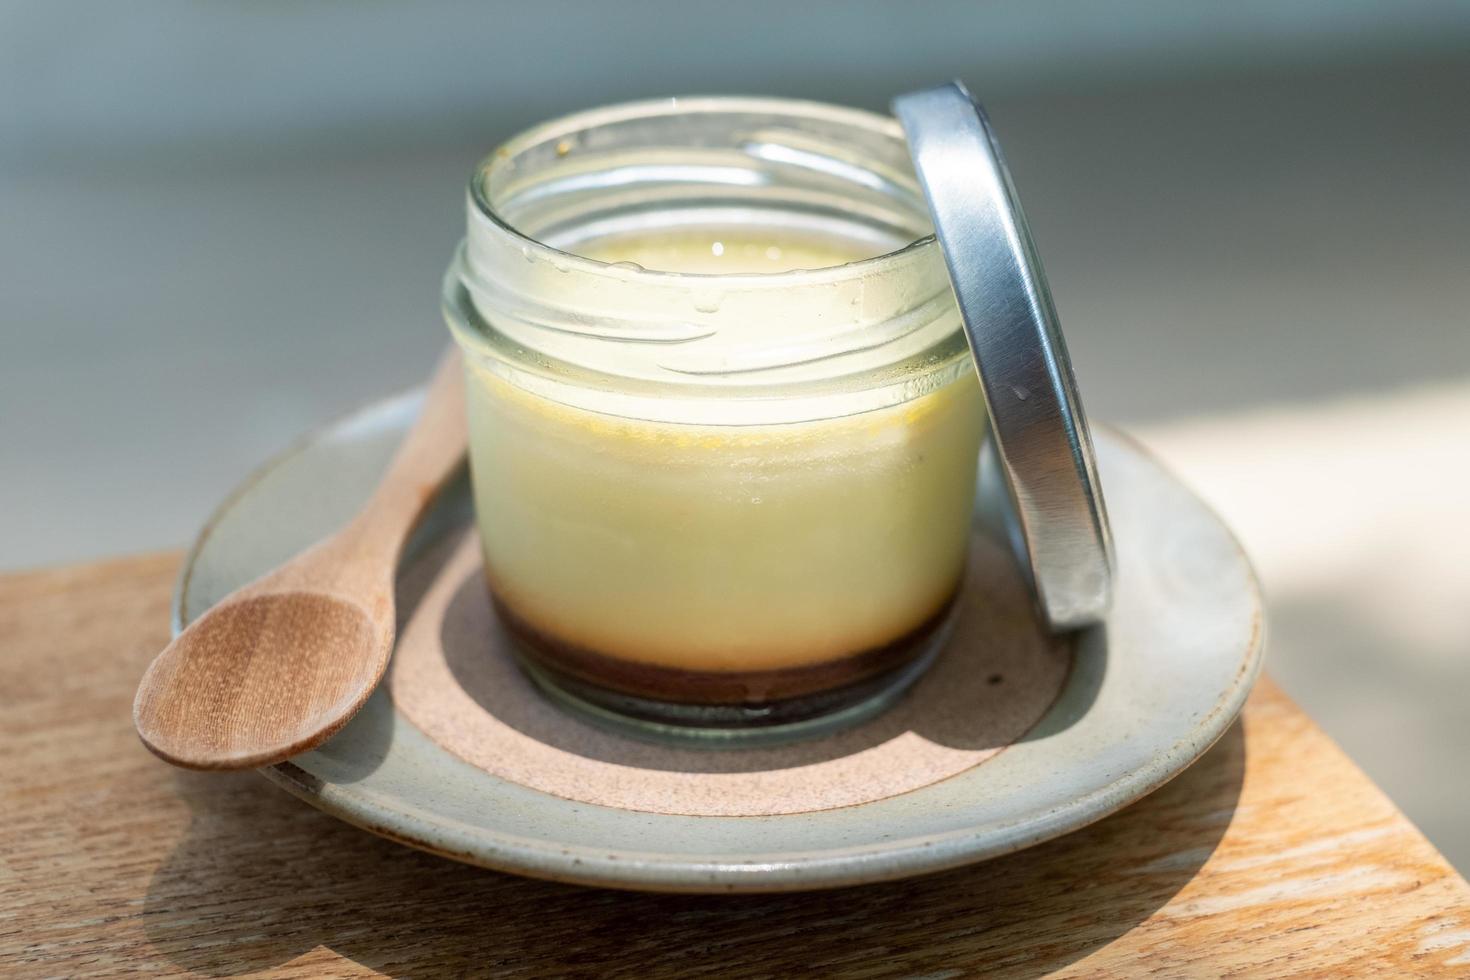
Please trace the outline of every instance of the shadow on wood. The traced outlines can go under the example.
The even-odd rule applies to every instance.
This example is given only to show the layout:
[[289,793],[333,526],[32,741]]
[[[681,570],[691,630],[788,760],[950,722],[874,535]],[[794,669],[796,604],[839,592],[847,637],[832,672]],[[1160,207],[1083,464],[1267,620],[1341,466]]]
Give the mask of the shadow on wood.
[[[194,808],[191,826],[149,882],[144,919],[151,945],[178,966],[217,976],[231,976],[296,961],[308,974],[322,947],[393,977],[449,974],[727,977],[860,969],[877,976],[922,974],[957,967],[990,975],[1033,976],[1065,965],[1112,941],[1148,918],[1186,884],[1215,849],[1234,815],[1246,766],[1242,723],[1238,723],[1200,762],[1154,795],[1089,828],[1007,858],[918,879],[828,892],[767,896],[717,897],[630,894],[530,881],[452,863],[366,835],[262,785],[257,777],[176,773],[177,792]],[[201,888],[209,881],[235,883],[228,894]]]

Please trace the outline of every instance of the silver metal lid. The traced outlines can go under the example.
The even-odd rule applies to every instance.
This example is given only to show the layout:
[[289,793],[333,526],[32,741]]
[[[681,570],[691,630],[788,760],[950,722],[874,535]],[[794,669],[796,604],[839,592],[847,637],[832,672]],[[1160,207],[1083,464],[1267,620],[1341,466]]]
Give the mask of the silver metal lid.
[[1013,550],[1030,579],[1039,608],[1054,631],[1093,625],[1104,617],[1111,595],[1112,559],[1110,534],[1091,439],[1046,280],[995,135],[984,112],[958,81],[896,98],[892,105],[903,127],[917,174],[928,204],[990,412],[993,458],[981,475],[1003,476]]

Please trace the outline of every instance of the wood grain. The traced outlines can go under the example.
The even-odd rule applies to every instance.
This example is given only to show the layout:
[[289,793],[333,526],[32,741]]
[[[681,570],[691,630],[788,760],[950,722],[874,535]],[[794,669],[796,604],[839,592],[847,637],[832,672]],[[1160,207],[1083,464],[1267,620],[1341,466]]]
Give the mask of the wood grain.
[[178,555],[167,554],[0,578],[0,729],[4,736],[0,838],[0,976],[265,975],[301,977],[484,975],[674,977],[789,976],[1259,976],[1470,975],[1470,887],[1333,744],[1270,683],[1263,681],[1240,723],[1197,765],[1150,798],[1079,833],[1000,861],[908,882],[817,894],[734,898],[632,895],[534,882],[464,867],[368,836],[289,798],[252,773],[206,774],[176,771],[149,756],[131,731],[129,707],[137,676],[167,637],[167,607]]

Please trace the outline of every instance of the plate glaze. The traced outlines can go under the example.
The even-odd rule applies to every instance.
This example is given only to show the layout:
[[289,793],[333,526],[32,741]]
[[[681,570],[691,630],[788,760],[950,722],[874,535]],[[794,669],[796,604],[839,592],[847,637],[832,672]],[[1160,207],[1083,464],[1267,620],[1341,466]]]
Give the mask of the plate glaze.
[[[1231,534],[1208,508],[1126,437],[1104,427],[1095,436],[1116,544],[1116,593],[1108,624],[1079,635],[1072,673],[1055,704],[1029,733],[988,762],[946,780],[888,799],[830,810],[762,817],[678,816],[572,802],[484,773],[441,748],[399,714],[383,689],[346,728],[318,749],[263,772],[269,779],[325,811],[382,836],[468,863],[536,877],[607,887],[685,892],[754,892],[824,888],[906,877],[1003,855],[1085,826],[1155,790],[1203,754],[1233,723],[1260,669],[1263,638],[1262,602],[1254,574]],[[215,601],[339,526],[363,503],[417,410],[419,397],[411,393],[372,405],[312,434],[258,470],[218,508],[194,544],[182,571],[174,603],[175,632]],[[422,544],[467,519],[470,505],[467,484],[452,489],[418,536]]]

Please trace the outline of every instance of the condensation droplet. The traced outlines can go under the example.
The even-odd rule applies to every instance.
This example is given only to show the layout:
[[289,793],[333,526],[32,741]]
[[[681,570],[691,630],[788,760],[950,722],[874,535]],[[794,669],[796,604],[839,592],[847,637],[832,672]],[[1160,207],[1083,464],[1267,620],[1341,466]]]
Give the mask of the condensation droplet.
[[722,301],[722,296],[719,292],[705,293],[695,293],[693,300],[694,309],[701,313],[715,313],[719,311]]

